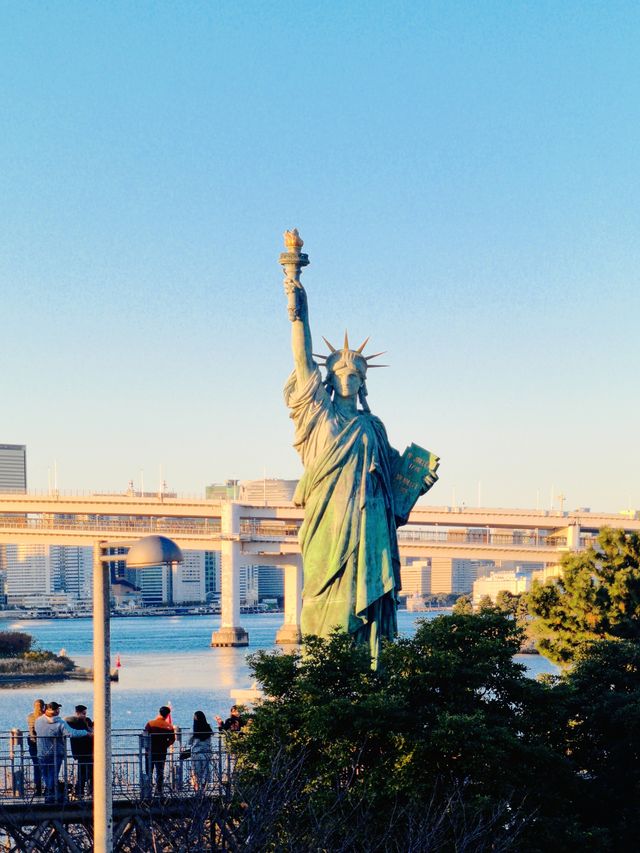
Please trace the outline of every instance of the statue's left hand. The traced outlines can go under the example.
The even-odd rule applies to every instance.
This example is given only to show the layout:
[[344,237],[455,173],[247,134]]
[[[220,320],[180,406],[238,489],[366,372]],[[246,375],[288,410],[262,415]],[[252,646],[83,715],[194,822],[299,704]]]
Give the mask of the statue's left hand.
[[438,479],[437,468],[439,464],[438,462],[435,467],[431,469],[424,479],[421,494],[425,494],[436,483]]

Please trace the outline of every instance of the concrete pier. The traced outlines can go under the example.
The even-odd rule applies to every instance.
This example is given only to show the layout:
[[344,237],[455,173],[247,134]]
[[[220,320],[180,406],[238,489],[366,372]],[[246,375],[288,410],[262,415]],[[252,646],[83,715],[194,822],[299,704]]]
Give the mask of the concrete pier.
[[300,620],[301,612],[303,578],[302,559],[299,557],[289,564],[284,565],[284,598],[285,616],[284,623],[277,633],[275,643],[281,645],[299,644],[301,640]]
[[221,628],[212,634],[211,645],[215,647],[240,647],[249,645],[249,635],[240,624],[240,515],[241,505],[235,501],[228,501],[222,504],[221,513]]

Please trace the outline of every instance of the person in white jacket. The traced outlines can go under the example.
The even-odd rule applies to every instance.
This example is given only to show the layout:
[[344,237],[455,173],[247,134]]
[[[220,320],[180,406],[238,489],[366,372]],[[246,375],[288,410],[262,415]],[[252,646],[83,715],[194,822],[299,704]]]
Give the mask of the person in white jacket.
[[60,769],[63,762],[66,749],[65,737],[87,737],[91,734],[84,730],[73,729],[65,720],[59,717],[60,704],[56,702],[50,702],[46,705],[45,713],[35,721],[35,730],[37,738],[38,755],[45,791],[45,802],[51,803],[59,800],[58,781]]

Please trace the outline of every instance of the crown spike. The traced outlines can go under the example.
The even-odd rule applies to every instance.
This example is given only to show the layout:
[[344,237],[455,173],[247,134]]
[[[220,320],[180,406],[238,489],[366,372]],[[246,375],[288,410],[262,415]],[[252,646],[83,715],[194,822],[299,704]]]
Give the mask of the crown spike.
[[391,365],[381,364],[377,364],[375,365],[367,365],[367,370],[371,369],[380,368],[386,368],[390,366]]
[[314,358],[322,359],[322,360],[326,361],[327,357],[326,355],[322,354],[311,353]]
[[364,357],[367,362],[386,353],[388,351],[383,351]]
[[325,343],[331,352],[336,352],[336,348],[323,336],[322,336]]
[[356,351],[359,353],[362,353],[364,349],[370,338],[368,336],[365,340]]
[[343,350],[349,350],[349,346],[348,333],[346,329],[345,328],[344,344],[343,348],[345,349]]

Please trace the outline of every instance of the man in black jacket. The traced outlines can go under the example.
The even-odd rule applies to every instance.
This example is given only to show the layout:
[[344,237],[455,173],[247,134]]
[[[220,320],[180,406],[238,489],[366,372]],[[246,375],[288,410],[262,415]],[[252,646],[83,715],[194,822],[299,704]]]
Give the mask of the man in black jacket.
[[[87,785],[91,788],[93,779],[93,738],[72,738],[70,742],[72,754],[77,764],[77,777],[75,791],[79,800],[84,798],[84,792]],[[87,715],[87,707],[80,704],[75,706],[75,715],[66,718],[67,725],[76,730],[85,730],[89,733],[93,731],[93,722]]]

